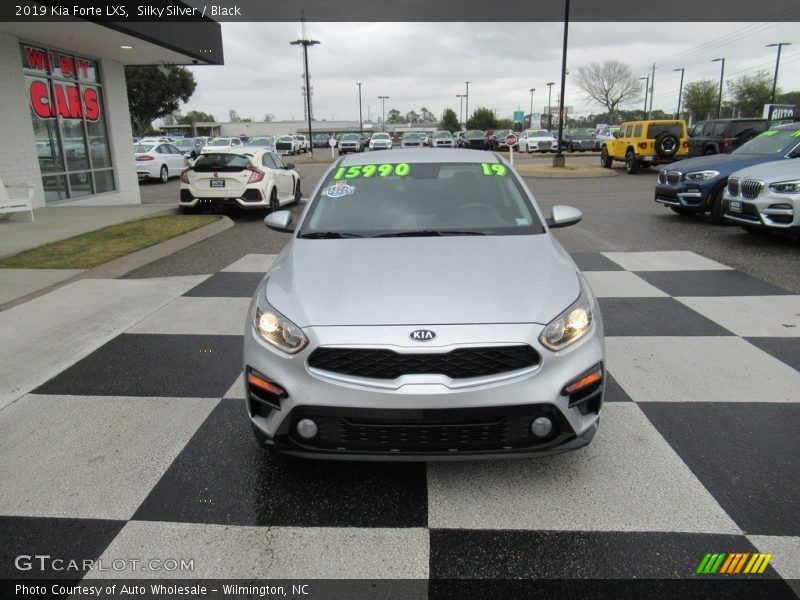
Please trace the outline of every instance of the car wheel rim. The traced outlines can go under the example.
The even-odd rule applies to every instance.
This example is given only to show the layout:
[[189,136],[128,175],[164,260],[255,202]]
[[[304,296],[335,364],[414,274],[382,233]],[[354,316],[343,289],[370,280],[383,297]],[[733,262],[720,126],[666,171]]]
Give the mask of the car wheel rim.
[[273,191],[273,194],[270,201],[270,208],[272,212],[276,212],[279,208],[279,203],[277,197]]
[[168,171],[166,167],[162,167],[160,174],[161,181],[163,182],[167,182],[168,180]]

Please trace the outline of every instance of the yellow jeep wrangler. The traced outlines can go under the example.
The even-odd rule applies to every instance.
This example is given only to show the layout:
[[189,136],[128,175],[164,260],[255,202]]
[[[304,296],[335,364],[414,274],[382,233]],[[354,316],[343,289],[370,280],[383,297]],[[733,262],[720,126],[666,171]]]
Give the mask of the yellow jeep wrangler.
[[640,168],[672,162],[688,157],[688,138],[686,122],[682,120],[646,120],[623,123],[614,138],[604,143],[601,149],[601,165],[606,168],[611,168],[613,161],[625,161],[626,173],[635,174]]

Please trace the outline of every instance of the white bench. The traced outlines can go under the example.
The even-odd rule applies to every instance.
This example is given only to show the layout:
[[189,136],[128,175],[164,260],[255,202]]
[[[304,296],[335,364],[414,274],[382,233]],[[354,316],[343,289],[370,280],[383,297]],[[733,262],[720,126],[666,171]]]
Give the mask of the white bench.
[[[33,190],[35,189],[35,186],[30,184],[14,184],[7,186],[0,180],[0,214],[29,211],[31,216],[31,222],[34,222],[34,215],[32,205]],[[8,193],[7,188],[27,188],[27,196],[20,198],[11,198]]]

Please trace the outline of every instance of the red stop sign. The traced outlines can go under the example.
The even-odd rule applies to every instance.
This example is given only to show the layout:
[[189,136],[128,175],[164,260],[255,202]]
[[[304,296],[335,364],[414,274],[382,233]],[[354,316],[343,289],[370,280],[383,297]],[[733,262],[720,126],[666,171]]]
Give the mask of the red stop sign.
[[517,137],[512,133],[513,134],[508,134],[505,139],[506,144],[510,147],[515,145],[517,141]]

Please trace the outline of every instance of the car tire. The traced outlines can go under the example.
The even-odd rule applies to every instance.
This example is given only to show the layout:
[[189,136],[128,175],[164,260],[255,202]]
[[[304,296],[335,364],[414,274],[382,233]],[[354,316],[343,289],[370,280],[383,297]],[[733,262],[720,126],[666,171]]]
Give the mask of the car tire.
[[703,154],[704,156],[713,155],[717,153],[715,149],[711,146],[709,146],[704,149]]
[[273,188],[270,196],[269,207],[269,212],[272,213],[277,212],[280,208],[280,204],[277,195],[277,188]]
[[769,234],[771,232],[765,228],[747,225],[739,225],[742,229],[750,234],[760,236],[764,236]]
[[640,166],[640,162],[631,149],[626,153],[625,160],[625,164],[626,172],[631,175],[638,173]]
[[195,214],[199,212],[199,208],[195,207],[179,206],[179,209],[181,213],[186,214]]
[[677,136],[669,132],[665,131],[656,136],[654,143],[655,150],[658,156],[665,159],[672,158],[677,152],[680,146],[680,141]]
[[711,221],[718,224],[727,224],[723,216],[723,198],[724,186],[715,192],[711,198],[711,203],[709,207],[710,217]]
[[167,183],[169,179],[169,171],[167,166],[166,165],[162,165],[159,174],[159,179],[161,183]]
[[600,154],[600,162],[602,167],[608,169],[612,167],[613,161],[608,154],[607,148],[603,147]]
[[298,179],[295,186],[294,197],[294,199],[293,204],[297,204],[301,199],[302,195],[301,191],[301,187],[300,180]]

